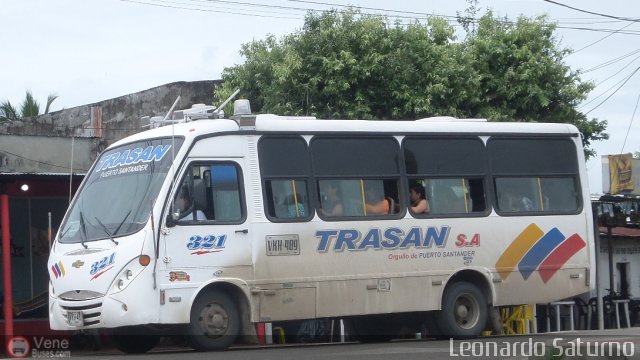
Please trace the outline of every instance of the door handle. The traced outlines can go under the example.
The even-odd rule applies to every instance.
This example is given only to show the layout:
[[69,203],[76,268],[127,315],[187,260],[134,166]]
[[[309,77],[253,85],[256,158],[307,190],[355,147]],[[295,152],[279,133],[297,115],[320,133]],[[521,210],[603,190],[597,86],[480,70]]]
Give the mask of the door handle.
[[235,233],[241,233],[246,234],[248,233],[248,229],[242,229],[240,230],[236,230]]

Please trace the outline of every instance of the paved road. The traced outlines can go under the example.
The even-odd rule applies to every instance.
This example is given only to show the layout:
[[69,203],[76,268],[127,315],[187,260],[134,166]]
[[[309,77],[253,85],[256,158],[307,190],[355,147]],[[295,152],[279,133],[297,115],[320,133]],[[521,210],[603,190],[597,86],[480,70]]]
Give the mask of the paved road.
[[[285,346],[256,347],[240,346],[224,352],[204,353],[176,347],[171,348],[167,347],[154,349],[151,353],[136,356],[135,359],[150,359],[165,360],[176,359],[185,360],[189,359],[200,360],[285,360],[290,359],[313,360],[332,360],[336,359],[357,360],[378,360],[386,359],[411,360],[464,358],[475,359],[479,358],[494,359],[535,359],[536,353],[555,350],[564,352],[564,359],[609,358],[626,358],[624,357],[607,357],[608,351],[619,352],[627,358],[640,359],[640,328],[616,330],[568,332],[556,333],[551,335],[492,337],[462,341],[438,340],[424,340],[394,341],[387,343],[365,344],[354,343],[338,344],[325,344],[298,346],[291,345]],[[131,359],[131,355],[125,355],[115,350],[102,350],[97,352],[79,351],[71,351],[72,358],[97,360],[108,359]]]

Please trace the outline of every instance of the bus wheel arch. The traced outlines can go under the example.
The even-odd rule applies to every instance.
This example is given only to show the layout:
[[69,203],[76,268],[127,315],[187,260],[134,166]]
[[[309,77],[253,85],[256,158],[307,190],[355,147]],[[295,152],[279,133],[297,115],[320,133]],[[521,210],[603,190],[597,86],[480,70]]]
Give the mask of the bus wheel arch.
[[461,338],[477,336],[485,329],[489,315],[490,304],[492,303],[492,289],[486,277],[474,270],[464,270],[455,274],[450,278],[445,287],[442,294],[441,305],[441,310],[435,314],[435,319],[439,328],[443,335]]
[[452,274],[449,278],[446,283],[446,285],[442,295],[444,295],[444,291],[446,291],[446,287],[454,283],[459,282],[466,282],[476,285],[485,297],[486,303],[490,306],[494,305],[495,295],[495,290],[489,277],[481,272],[477,270],[469,269],[465,269]]
[[201,288],[193,299],[189,313],[190,322],[187,326],[191,344],[195,349],[204,351],[213,350],[224,350],[233,344],[242,334],[249,335],[256,332],[250,322],[250,307],[248,299],[242,289],[235,284],[224,282],[213,282]]

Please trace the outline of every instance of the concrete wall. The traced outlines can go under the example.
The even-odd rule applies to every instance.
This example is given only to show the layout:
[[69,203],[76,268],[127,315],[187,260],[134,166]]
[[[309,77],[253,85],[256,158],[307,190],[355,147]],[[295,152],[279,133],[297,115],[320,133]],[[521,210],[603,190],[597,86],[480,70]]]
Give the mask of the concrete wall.
[[[636,239],[630,239],[618,237],[614,237],[613,244],[613,260],[614,282],[614,288],[617,292],[621,292],[620,283],[621,274],[617,264],[625,264],[627,271],[628,283],[630,296],[636,298],[640,298],[640,242]],[[597,265],[600,270],[599,280],[602,288],[607,289],[611,288],[610,287],[608,249],[608,236],[601,236],[600,256],[600,260]],[[605,295],[608,293],[605,290]]]
[[73,173],[86,173],[96,157],[97,153],[98,139],[90,138],[77,138],[73,139],[65,137],[28,136],[8,135],[0,135],[0,175],[7,172],[46,173],[70,173],[72,152],[73,146]]
[[165,115],[178,96],[182,98],[177,107],[179,109],[188,108],[197,103],[211,104],[213,99],[214,87],[221,82],[217,80],[205,80],[201,81],[171,83],[143,91],[95,103],[53,112],[33,118],[29,118],[11,123],[0,123],[0,134],[23,135],[102,137],[109,143],[141,130],[140,118],[144,116]]
[[9,123],[5,122],[0,125],[0,172],[43,172],[68,173],[70,164],[71,138],[75,138],[74,161],[74,173],[83,173],[88,169],[99,153],[112,143],[124,137],[148,129],[142,127],[140,118],[144,116],[164,116],[180,95],[181,99],[175,109],[186,109],[197,103],[212,104],[214,89],[222,81],[216,80],[202,80],[204,81],[170,83],[140,92],[77,107],[53,112],[48,114]]

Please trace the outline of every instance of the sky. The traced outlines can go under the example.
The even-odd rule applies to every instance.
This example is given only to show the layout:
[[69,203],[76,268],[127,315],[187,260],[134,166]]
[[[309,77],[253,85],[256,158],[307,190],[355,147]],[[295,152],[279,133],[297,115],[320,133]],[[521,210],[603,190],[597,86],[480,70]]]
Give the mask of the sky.
[[[53,104],[51,111],[88,104],[144,90],[172,82],[220,79],[222,70],[244,61],[238,53],[242,44],[263,39],[269,34],[279,37],[302,29],[306,10],[344,9],[346,5],[361,7],[363,12],[387,15],[392,20],[399,15],[404,22],[429,15],[454,16],[469,6],[465,0],[328,0],[322,1],[278,0],[3,0],[0,9],[0,43],[4,44],[0,57],[0,101],[9,100],[14,106],[21,102],[28,89],[42,105],[50,93],[60,96]],[[534,17],[545,15],[560,26],[555,33],[561,47],[574,49],[575,53],[565,58],[564,62],[574,70],[583,70],[582,81],[594,81],[597,86],[580,108],[588,117],[607,121],[610,139],[592,144],[598,155],[587,163],[591,194],[602,193],[602,155],[640,151],[640,110],[635,112],[640,92],[640,1],[558,0],[554,3],[541,0],[478,0],[481,15],[489,8],[498,16],[516,20],[517,16]]]

